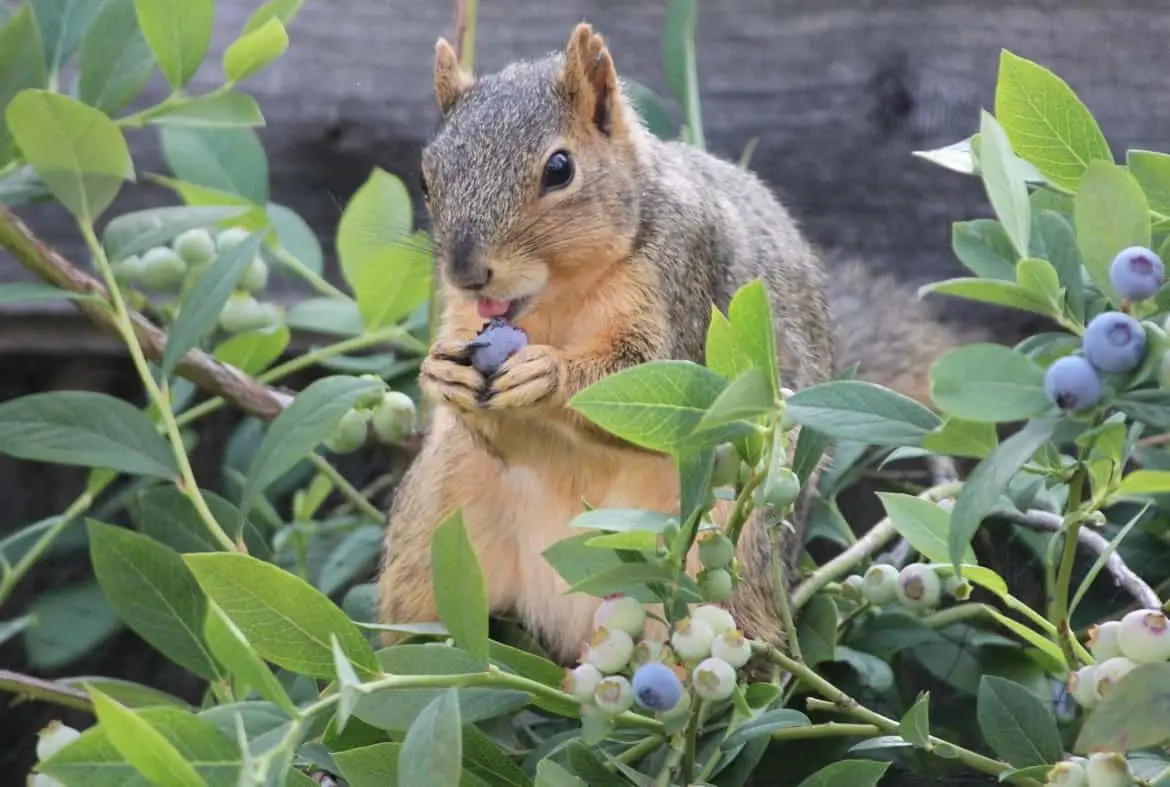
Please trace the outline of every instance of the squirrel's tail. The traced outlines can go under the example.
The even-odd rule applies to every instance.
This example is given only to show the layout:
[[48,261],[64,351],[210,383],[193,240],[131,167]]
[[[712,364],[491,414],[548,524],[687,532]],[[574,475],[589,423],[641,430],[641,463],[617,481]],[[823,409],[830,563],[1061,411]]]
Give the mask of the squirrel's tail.
[[990,341],[989,332],[975,327],[957,326],[940,321],[933,305],[920,299],[915,290],[889,275],[874,272],[857,259],[834,260],[827,278],[826,295],[834,326],[835,364],[837,371],[857,365],[856,378],[883,385],[927,405],[931,406],[929,372],[932,363],[954,347],[977,341]]

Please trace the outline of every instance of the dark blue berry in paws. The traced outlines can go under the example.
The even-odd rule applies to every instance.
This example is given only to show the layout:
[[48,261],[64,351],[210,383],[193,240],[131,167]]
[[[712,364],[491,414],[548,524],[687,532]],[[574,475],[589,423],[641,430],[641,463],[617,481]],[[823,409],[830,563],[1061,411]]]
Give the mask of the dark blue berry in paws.
[[1142,325],[1131,316],[1115,311],[1100,313],[1087,325],[1082,344],[1085,356],[1092,365],[1102,372],[1113,373],[1126,373],[1141,365],[1146,346],[1146,336]]
[[1147,248],[1136,246],[1122,250],[1112,261],[1109,277],[1112,285],[1121,297],[1134,301],[1142,301],[1153,297],[1163,285],[1165,280],[1164,264],[1154,252]]
[[1076,411],[1087,409],[1095,405],[1101,399],[1101,382],[1097,371],[1087,359],[1081,356],[1065,356],[1054,362],[1047,370],[1044,383],[1047,394],[1056,405],[1065,410]]
[[673,670],[660,662],[651,661],[638,668],[633,677],[632,685],[636,702],[648,710],[659,712],[669,711],[677,705],[681,698],[683,687],[680,680]]
[[475,338],[468,345],[471,355],[472,366],[484,376],[492,376],[506,360],[528,344],[528,336],[524,330],[508,322],[505,318],[497,317],[490,320]]

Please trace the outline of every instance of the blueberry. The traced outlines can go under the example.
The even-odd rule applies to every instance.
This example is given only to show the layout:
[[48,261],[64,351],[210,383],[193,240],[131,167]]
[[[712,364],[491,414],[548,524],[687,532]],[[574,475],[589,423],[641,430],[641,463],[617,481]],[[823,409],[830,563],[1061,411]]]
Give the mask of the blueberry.
[[681,681],[672,669],[658,662],[649,662],[641,667],[634,673],[632,684],[636,702],[645,709],[658,712],[665,712],[674,708],[679,702],[683,689]]
[[1141,364],[1146,346],[1145,332],[1141,324],[1131,316],[1118,312],[1113,311],[1100,314],[1091,321],[1087,327],[1083,339],[1083,348],[1085,356],[1092,365],[1102,372],[1115,373],[1129,372]]
[[472,351],[471,359],[473,367],[485,376],[493,375],[506,360],[528,344],[528,337],[524,330],[510,323],[504,318],[492,318],[475,338],[467,345]]
[[1062,409],[1075,411],[1090,408],[1098,402],[1101,396],[1101,383],[1097,371],[1089,361],[1080,356],[1065,356],[1054,362],[1045,374],[1045,389],[1050,399]]
[[1134,301],[1142,301],[1153,297],[1162,286],[1165,279],[1163,262],[1152,250],[1143,247],[1135,246],[1122,250],[1112,261],[1109,275],[1111,284],[1122,297]]

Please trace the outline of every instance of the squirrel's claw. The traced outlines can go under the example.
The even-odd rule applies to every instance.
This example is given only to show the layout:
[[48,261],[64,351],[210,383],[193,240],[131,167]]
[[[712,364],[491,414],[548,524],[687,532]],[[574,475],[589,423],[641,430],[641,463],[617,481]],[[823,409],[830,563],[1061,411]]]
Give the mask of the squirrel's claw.
[[473,411],[478,409],[477,392],[483,389],[485,383],[481,374],[471,366],[439,356],[433,351],[421,364],[419,382],[420,388],[426,396],[434,401],[450,405],[464,411]]
[[482,400],[483,406],[488,409],[507,409],[533,406],[539,404],[547,404],[561,389],[561,359],[553,347],[542,345],[528,345],[506,361],[489,382],[488,390]]

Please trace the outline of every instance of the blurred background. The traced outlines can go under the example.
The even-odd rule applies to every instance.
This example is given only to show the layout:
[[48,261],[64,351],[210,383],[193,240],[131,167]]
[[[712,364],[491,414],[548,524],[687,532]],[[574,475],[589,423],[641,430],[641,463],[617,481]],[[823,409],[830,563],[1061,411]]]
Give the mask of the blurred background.
[[[752,138],[758,138],[750,166],[777,189],[816,244],[856,256],[914,286],[961,272],[949,246],[951,222],[991,215],[978,180],[945,171],[910,154],[964,139],[977,128],[980,108],[990,108],[1001,47],[1038,62],[1067,80],[1098,119],[1113,148],[1170,149],[1170,103],[1148,97],[1162,95],[1170,65],[1170,14],[1155,0],[1044,0],[961,2],[946,0],[723,0],[699,4],[698,63],[707,145],[715,153],[736,160]],[[268,156],[271,198],[303,215],[322,242],[329,280],[338,281],[332,241],[342,207],[375,165],[403,178],[422,210],[416,183],[419,150],[436,123],[431,82],[434,39],[454,35],[451,3],[398,0],[309,0],[290,29],[290,52],[245,85],[268,120],[259,132]],[[586,19],[607,37],[619,72],[667,96],[659,45],[666,6],[664,0],[481,0],[475,57],[479,72],[562,47],[574,23]],[[137,398],[140,386],[114,340],[98,334],[66,304],[43,302],[14,309],[0,306],[0,400],[51,389],[88,389]],[[78,608],[74,631],[94,626],[103,646],[37,674],[101,674],[131,678],[189,697],[196,683],[96,610]],[[84,472],[0,458],[0,536],[63,509],[79,491]],[[36,595],[90,573],[79,528],[22,585],[5,617],[15,616]],[[255,0],[218,0],[213,48],[190,88],[195,93],[219,85],[219,56],[259,3]],[[88,258],[65,210],[51,203],[18,211],[48,241],[80,265]],[[1012,342],[1028,329],[1027,316],[954,302],[945,309],[946,319],[989,323],[1002,341]],[[0,706],[0,727],[21,740],[57,711],[31,705],[12,708]],[[141,179],[125,190],[106,216],[178,200]],[[166,171],[153,128],[129,135],[139,173]],[[234,423],[229,413],[206,419],[197,456],[218,457]],[[23,745],[0,749],[0,784],[22,784],[29,753]],[[29,657],[19,637],[0,649],[0,666],[27,670]],[[0,250],[0,283],[29,279],[15,261]],[[161,100],[168,88],[159,73],[131,109]],[[281,299],[291,303],[305,292],[287,277],[273,284]]]

